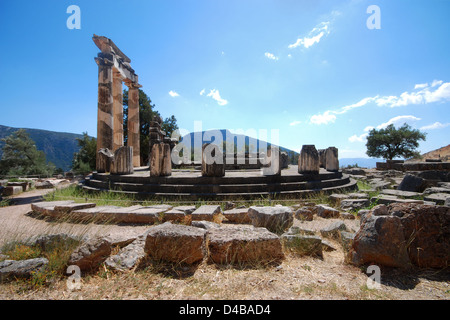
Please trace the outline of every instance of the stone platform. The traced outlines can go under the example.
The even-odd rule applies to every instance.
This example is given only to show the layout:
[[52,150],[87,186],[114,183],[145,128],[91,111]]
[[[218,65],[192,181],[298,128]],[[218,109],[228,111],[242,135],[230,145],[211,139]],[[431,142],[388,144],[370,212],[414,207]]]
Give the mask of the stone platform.
[[139,198],[152,198],[202,200],[253,199],[282,196],[287,197],[300,197],[307,194],[318,192],[334,192],[340,190],[353,190],[357,188],[356,181],[341,172],[330,172],[320,168],[319,174],[299,174],[295,165],[281,171],[281,176],[263,176],[260,170],[227,170],[224,177],[205,177],[201,175],[201,171],[192,169],[188,170],[177,169],[173,170],[172,175],[163,177],[159,176],[151,177],[147,167],[134,168],[134,174],[124,175],[113,175],[95,172],[90,176],[86,178],[83,188],[92,191],[106,191],[132,194]]

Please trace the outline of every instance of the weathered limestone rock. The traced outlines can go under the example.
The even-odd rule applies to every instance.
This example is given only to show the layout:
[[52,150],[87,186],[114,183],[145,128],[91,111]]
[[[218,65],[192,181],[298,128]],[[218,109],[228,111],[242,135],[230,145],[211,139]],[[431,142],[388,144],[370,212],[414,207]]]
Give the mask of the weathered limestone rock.
[[190,226],[180,225],[174,225],[168,222],[151,228],[149,228],[147,235],[144,250],[147,255],[153,259],[163,261],[174,263],[180,263],[191,264],[196,263],[202,260],[204,255],[204,239],[207,231],[203,229]]
[[80,239],[64,233],[60,233],[56,234],[50,234],[38,235],[34,236],[27,240],[25,244],[32,247],[36,246],[40,248],[41,250],[45,251],[49,251],[53,248],[58,247],[68,247],[74,244],[77,244],[80,240]]
[[225,156],[218,146],[214,144],[206,144],[208,143],[202,145],[202,176],[211,177],[223,177],[225,174]]
[[435,193],[427,195],[424,198],[425,201],[432,201],[436,203],[437,204],[444,205],[447,199],[450,198],[450,194],[446,193]]
[[70,213],[75,210],[79,210],[83,209],[96,207],[96,203],[70,203],[66,204],[59,204],[54,206],[54,214],[57,215],[61,215]]
[[311,210],[307,207],[301,207],[295,211],[294,216],[295,218],[301,221],[312,221],[313,219],[314,214],[312,210]]
[[9,186],[4,187],[3,192],[3,196],[11,196],[19,194],[23,192],[23,188],[20,186],[11,186],[7,185]]
[[97,153],[96,164],[97,172],[100,173],[106,173],[111,171],[112,163],[113,163],[114,155],[108,148],[101,148]]
[[219,224],[214,222],[208,221],[201,220],[197,221],[193,221],[191,222],[191,226],[198,228],[203,228],[201,229],[209,230],[213,228],[219,228],[222,226]]
[[323,218],[339,218],[340,214],[341,213],[337,210],[326,205],[320,204],[316,206],[317,214],[319,216]]
[[146,255],[144,249],[146,238],[146,234],[144,234],[135,239],[134,241],[120,249],[118,253],[109,257],[105,261],[105,265],[113,270],[119,271],[123,271],[132,269],[139,266],[144,259]]
[[161,216],[162,222],[172,221],[188,225],[191,224],[192,217],[191,215],[179,210],[173,209],[171,209],[162,213],[161,212]]
[[413,198],[418,197],[423,195],[422,193],[407,191],[398,190],[392,189],[382,189],[380,193],[384,194],[391,195],[403,198]]
[[239,226],[241,227],[220,228],[210,229],[207,234],[208,252],[208,257],[210,261],[219,264],[256,264],[279,263],[284,257],[280,240],[278,236],[270,232],[264,228],[256,228],[248,226]]
[[314,145],[303,145],[301,151],[298,161],[298,172],[301,174],[318,174],[320,167],[319,154],[316,149]]
[[412,263],[422,268],[444,268],[450,266],[450,208],[445,206],[431,205],[401,204],[392,204],[388,206],[390,216],[395,214],[399,219],[404,231],[404,237],[409,245],[407,250]]
[[35,188],[38,189],[50,189],[54,188],[54,186],[50,181],[46,180],[42,181],[37,181],[35,184]]
[[290,229],[283,234],[290,235],[294,235],[298,234],[305,235],[315,235],[316,233],[314,230],[303,227],[293,226],[289,228]]
[[293,225],[293,215],[292,210],[288,207],[283,206],[267,207],[259,207],[253,206],[249,208],[248,214],[251,220],[252,225],[256,227],[266,227],[269,231],[280,234],[282,233]]
[[296,235],[284,234],[281,236],[281,240],[285,249],[300,255],[307,255],[312,256],[323,257],[322,249],[323,249],[322,243],[322,239],[320,237],[312,235],[302,235],[298,234]]
[[372,263],[392,267],[400,267],[405,268],[411,265],[407,250],[407,241],[404,236],[405,231],[398,217],[392,216],[376,216],[369,213],[362,224],[360,229],[355,235],[352,246],[348,254],[348,259],[352,264],[359,265],[363,265]]
[[415,176],[407,173],[398,187],[397,190],[416,192],[423,192],[427,186],[426,182],[423,178]]
[[133,167],[133,148],[128,146],[122,146],[117,149],[114,153],[113,163],[111,169],[111,174],[121,175],[122,174],[131,174],[134,172]]
[[192,214],[196,209],[196,207],[195,206],[191,206],[187,205],[188,206],[179,206],[173,207],[174,210],[181,211],[187,214]]
[[52,216],[55,217],[60,215],[55,212],[55,207],[58,206],[70,205],[76,203],[72,200],[68,200],[64,201],[51,201],[47,202],[43,201],[41,202],[31,203],[31,208],[33,212],[48,216]]
[[342,212],[341,211],[340,216],[343,219],[350,220],[354,220],[356,219],[354,215],[352,213],[346,212]]
[[33,258],[35,259],[19,260],[18,261],[12,260],[5,260],[0,263],[0,282],[13,278],[28,278],[35,272],[39,272],[48,265],[49,261],[45,258]]
[[340,242],[344,250],[344,252],[348,252],[350,249],[352,245],[355,235],[356,234],[345,231],[341,231],[340,230],[339,235]]
[[248,213],[249,209],[247,208],[244,208],[240,209],[235,209],[227,210],[223,212],[224,217],[231,222],[244,224],[249,223],[251,223],[251,219],[249,218]]
[[342,199],[340,203],[340,208],[344,210],[360,209],[369,205],[370,203],[369,199]]
[[334,147],[330,147],[326,149],[325,158],[326,156],[326,162],[325,167],[327,171],[339,171],[338,149]]
[[218,205],[202,205],[191,214],[192,216],[192,221],[197,221],[201,220],[210,221],[218,223],[221,223],[221,212],[222,214],[221,207]]
[[329,238],[339,238],[339,235],[340,231],[348,231],[348,229],[344,222],[340,221],[338,221],[330,224],[324,228],[320,230],[322,237]]
[[80,245],[71,255],[69,260],[68,265],[76,265],[83,271],[93,271],[97,269],[107,258],[111,252],[111,244],[108,240],[104,238],[96,237],[85,242]]

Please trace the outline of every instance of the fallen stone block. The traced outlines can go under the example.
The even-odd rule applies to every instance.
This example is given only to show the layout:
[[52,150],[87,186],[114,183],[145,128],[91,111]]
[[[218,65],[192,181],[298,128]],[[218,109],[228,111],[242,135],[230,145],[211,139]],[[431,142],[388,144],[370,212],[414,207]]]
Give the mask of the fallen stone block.
[[68,265],[77,265],[81,271],[88,271],[86,272],[97,270],[101,264],[106,260],[111,253],[111,244],[106,238],[96,237],[85,242],[80,245],[71,255],[69,259]]
[[44,202],[46,201],[41,202],[31,203],[31,208],[33,212],[49,216],[55,216],[59,215],[55,212],[55,206],[68,205],[74,203],[74,201],[70,200],[66,201],[56,201]]
[[426,195],[424,198],[425,201],[430,201],[435,202],[435,203],[440,205],[444,205],[447,199],[450,198],[450,194],[446,193],[434,193],[432,194]]
[[317,214],[319,216],[323,218],[339,218],[340,214],[339,210],[337,210],[328,206],[321,204],[320,204],[316,206]]
[[251,220],[252,225],[256,227],[266,227],[269,231],[280,234],[282,233],[293,225],[293,215],[292,210],[288,207],[283,206],[267,207],[261,207],[253,206],[249,208],[248,214]]
[[168,222],[153,227],[148,230],[144,249],[146,254],[153,259],[159,261],[164,261],[174,263],[178,263],[191,264],[199,262],[203,259],[205,250],[204,239],[207,231],[203,229],[190,226],[172,224]]
[[13,186],[7,185],[9,186],[4,187],[3,192],[3,196],[10,196],[17,195],[23,192],[23,188],[20,186]]
[[323,251],[322,240],[319,236],[305,235],[294,235],[284,234],[281,236],[281,240],[285,249],[300,255],[305,255],[312,256],[323,257]]
[[207,230],[209,230],[213,228],[219,228],[221,227],[220,224],[218,224],[214,222],[201,220],[202,221],[192,221],[191,224],[193,227],[200,228]]
[[314,214],[312,210],[307,207],[302,207],[295,211],[294,216],[297,220],[304,221],[312,221],[313,219]]
[[231,222],[244,224],[251,223],[251,219],[249,218],[248,213],[249,209],[247,208],[237,209],[233,209],[224,211],[223,214],[226,219]]
[[162,223],[163,222],[172,221],[172,222],[176,222],[188,225],[191,224],[192,216],[191,214],[186,214],[185,212],[173,209],[171,209],[160,214]]
[[210,221],[218,223],[221,223],[221,212],[222,214],[221,207],[218,205],[202,205],[192,213],[192,221],[197,221],[201,220]]
[[419,197],[423,195],[422,193],[416,192],[407,191],[390,189],[385,189],[380,192],[380,193],[388,195],[396,196],[402,198],[410,198]]
[[370,203],[369,199],[345,199],[340,202],[340,208],[344,210],[355,210],[363,208],[368,206]]
[[207,234],[208,252],[208,257],[211,262],[219,264],[257,264],[279,263],[284,257],[280,240],[278,236],[270,232],[264,228],[256,228],[249,226],[241,226],[239,227],[220,228],[210,229]]
[[144,234],[135,239],[134,241],[120,249],[118,253],[109,257],[105,261],[105,265],[112,270],[121,271],[129,270],[139,266],[142,261],[144,260],[146,255],[144,250],[146,238],[146,235]]
[[75,210],[85,209],[88,208],[92,208],[96,206],[96,204],[94,203],[68,203],[70,204],[65,204],[55,205],[54,208],[55,213],[58,214],[58,213],[65,214],[69,213]]
[[322,237],[329,238],[333,238],[338,239],[339,237],[339,232],[342,231],[348,231],[348,229],[344,222],[340,221],[337,221],[330,224],[324,228],[320,230]]

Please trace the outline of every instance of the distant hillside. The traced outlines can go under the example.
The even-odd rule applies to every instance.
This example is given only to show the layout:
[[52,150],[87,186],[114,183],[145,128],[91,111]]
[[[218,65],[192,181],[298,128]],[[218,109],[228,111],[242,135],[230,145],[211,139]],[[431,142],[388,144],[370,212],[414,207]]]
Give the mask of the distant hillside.
[[[66,171],[70,170],[74,152],[79,152],[79,148],[75,138],[82,138],[81,134],[66,133],[35,129],[24,128],[35,142],[37,149],[43,151],[46,156],[46,160],[53,163],[58,168],[60,168]],[[0,139],[4,138],[10,135],[21,128],[14,128],[0,125]],[[4,143],[0,140],[0,158],[2,152],[1,151]]]
[[427,159],[440,159],[443,161],[449,161],[450,159],[450,144],[448,145],[440,148],[423,154],[421,156],[419,159],[414,159],[407,161],[410,162],[420,161],[424,161]]
[[[260,142],[264,143],[271,144],[264,141],[239,134],[234,134],[229,131],[230,130],[223,129],[219,130],[220,131],[223,141],[237,145],[239,141],[245,141],[244,144],[249,147],[249,150],[255,152],[259,149]],[[187,148],[191,148],[194,144],[195,141],[199,141],[199,146],[207,142],[211,142],[211,139],[207,138],[208,134],[211,135],[212,129],[207,131],[197,132],[193,132],[183,136],[181,141]],[[295,162],[298,157],[298,153],[292,150],[279,146],[280,150],[288,153],[288,154],[291,159],[291,163]]]

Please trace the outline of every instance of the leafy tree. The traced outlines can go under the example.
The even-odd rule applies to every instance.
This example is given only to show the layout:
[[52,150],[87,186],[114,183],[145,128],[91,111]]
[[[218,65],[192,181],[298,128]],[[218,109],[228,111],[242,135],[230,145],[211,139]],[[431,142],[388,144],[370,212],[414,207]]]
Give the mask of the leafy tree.
[[96,155],[97,143],[96,138],[89,137],[87,132],[83,132],[83,138],[76,138],[77,142],[80,149],[76,154],[75,152],[72,162],[72,169],[74,173],[79,174],[86,174],[95,170],[96,166]]
[[39,175],[52,175],[55,167],[52,163],[47,164],[44,152],[37,150],[35,143],[24,129],[20,129],[2,140],[4,143],[2,157],[0,161],[0,174],[12,176]]
[[[160,113],[154,109],[155,107],[148,95],[141,89],[139,89],[139,104],[140,148],[141,160],[144,165],[149,162],[149,153],[150,123],[156,116],[160,117]],[[170,117],[165,119],[160,128],[170,137],[171,133],[177,129],[176,119],[173,115]],[[128,90],[124,89],[123,93],[124,115],[124,142],[127,143],[127,139],[128,101]]]
[[367,150],[367,155],[371,157],[381,157],[388,160],[398,157],[407,158],[415,157],[419,154],[416,150],[419,145],[419,140],[426,140],[426,134],[416,129],[412,129],[406,122],[403,126],[397,129],[392,123],[388,127],[378,130],[373,128],[369,133],[366,144]]

